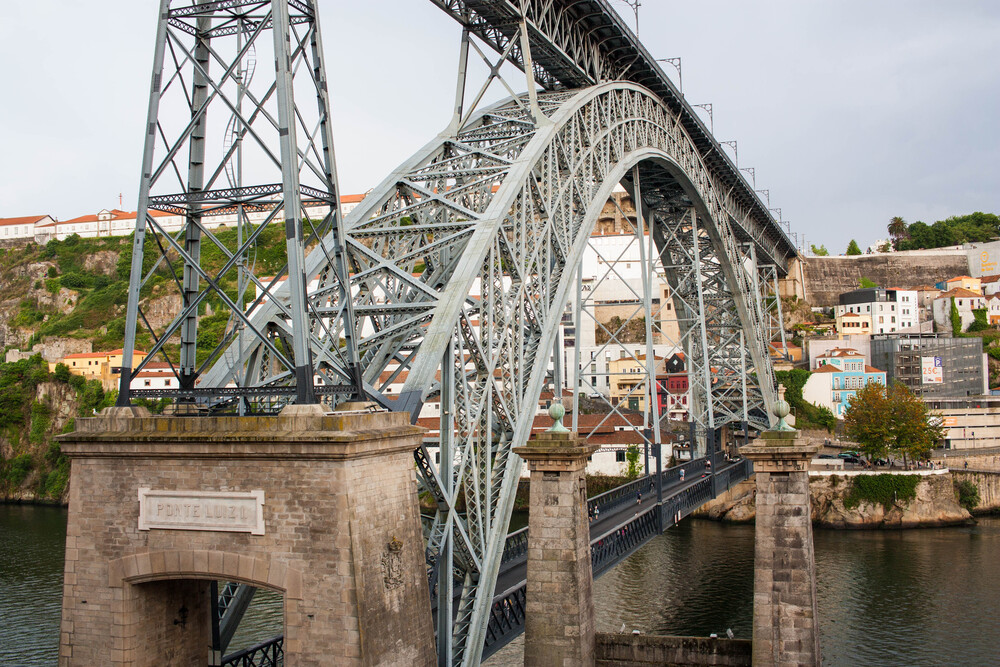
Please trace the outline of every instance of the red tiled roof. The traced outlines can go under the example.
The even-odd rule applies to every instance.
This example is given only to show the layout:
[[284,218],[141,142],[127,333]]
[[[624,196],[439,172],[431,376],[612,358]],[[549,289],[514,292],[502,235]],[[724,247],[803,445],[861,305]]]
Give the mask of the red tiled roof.
[[964,288],[955,288],[938,296],[937,299],[956,298],[983,298],[982,294]]
[[883,373],[886,371],[883,371],[872,366],[868,365],[865,366],[865,371],[869,373]]
[[831,364],[824,364],[812,372],[817,373],[830,373],[841,372],[843,370]]
[[49,216],[46,215],[41,215],[39,216],[32,216],[8,218],[0,218],[0,226],[16,225],[23,224],[31,224],[39,221]]

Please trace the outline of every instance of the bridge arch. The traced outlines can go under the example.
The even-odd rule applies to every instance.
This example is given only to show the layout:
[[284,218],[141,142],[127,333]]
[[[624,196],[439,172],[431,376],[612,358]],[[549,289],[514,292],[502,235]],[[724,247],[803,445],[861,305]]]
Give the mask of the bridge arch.
[[108,583],[111,589],[116,619],[113,626],[112,655],[115,660],[142,665],[144,656],[178,663],[195,662],[217,664],[222,654],[212,657],[206,652],[217,641],[227,645],[235,627],[222,629],[224,639],[213,641],[211,614],[213,610],[209,582],[226,581],[277,592],[283,594],[284,618],[284,645],[294,649],[299,641],[296,620],[300,617],[299,606],[302,599],[302,571],[267,558],[234,552],[197,549],[153,550],[108,561]]
[[[509,449],[529,436],[539,395],[546,379],[557,328],[585,248],[600,211],[617,184],[624,180],[643,208],[657,252],[645,258],[650,266],[670,255],[667,275],[674,300],[702,325],[684,333],[688,356],[704,376],[700,421],[713,428],[734,415],[712,391],[725,391],[754,374],[759,405],[771,404],[775,392],[754,265],[756,258],[774,259],[776,241],[747,232],[750,210],[715,180],[679,118],[650,91],[630,82],[609,82],[582,90],[540,93],[537,104],[547,117],[536,125],[524,95],[484,110],[455,133],[440,135],[386,178],[345,219],[354,321],[345,321],[327,241],[306,258],[306,276],[317,284],[310,294],[312,352],[319,377],[340,378],[346,373],[339,343],[348,326],[358,347],[367,392],[385,406],[417,414],[428,401],[439,402],[439,464],[422,447],[417,455],[422,481],[437,501],[438,511],[428,537],[428,560],[456,570],[463,589],[454,627],[455,661],[469,659],[481,644],[522,463]],[[289,382],[288,371],[275,371],[264,346],[251,347],[249,334],[238,340],[205,379],[210,386],[222,386],[245,371],[251,385]],[[252,321],[279,340],[289,336],[289,324],[272,302],[256,310]],[[456,509],[459,496],[465,499],[465,512]],[[715,290],[706,300],[706,284]]]

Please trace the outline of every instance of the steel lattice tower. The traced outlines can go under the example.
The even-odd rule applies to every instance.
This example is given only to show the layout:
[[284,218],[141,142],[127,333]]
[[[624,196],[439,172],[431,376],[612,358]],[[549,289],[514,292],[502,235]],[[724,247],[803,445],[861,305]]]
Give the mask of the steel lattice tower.
[[[312,0],[160,1],[132,260],[119,404],[129,404],[131,381],[151,359],[167,359],[178,381],[180,399],[214,405],[240,397],[240,409],[255,409],[263,399],[280,404],[289,393],[300,403],[315,402],[314,376],[324,391],[358,394],[358,358],[352,330],[341,323],[353,321],[352,305],[342,288],[346,270],[323,49],[317,12]],[[308,300],[303,254],[308,246],[323,252],[333,288]],[[152,295],[177,295],[180,312],[159,335],[141,305]],[[285,266],[254,263],[284,221]],[[195,386],[203,370],[227,354],[229,374],[209,387]],[[255,326],[247,316],[264,303],[276,305],[282,313],[266,327]],[[221,337],[206,336],[198,318],[211,307],[217,334],[221,310],[227,317]],[[132,362],[137,336],[151,344],[148,357],[134,369]],[[310,337],[334,342],[310,346]],[[274,60],[273,72],[256,66]]]

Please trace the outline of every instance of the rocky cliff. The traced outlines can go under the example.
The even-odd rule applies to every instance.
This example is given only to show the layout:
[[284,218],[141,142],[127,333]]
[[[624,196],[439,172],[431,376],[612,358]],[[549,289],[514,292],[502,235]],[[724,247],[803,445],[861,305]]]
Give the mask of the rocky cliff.
[[[970,520],[972,515],[958,504],[951,474],[922,476],[916,486],[915,497],[907,502],[894,502],[885,507],[881,504],[862,500],[853,508],[845,506],[851,487],[850,476],[834,474],[810,477],[811,515],[814,524],[823,527],[845,529],[891,529],[962,524]],[[695,511],[693,516],[728,522],[751,522],[755,516],[755,483],[752,478],[739,484]]]

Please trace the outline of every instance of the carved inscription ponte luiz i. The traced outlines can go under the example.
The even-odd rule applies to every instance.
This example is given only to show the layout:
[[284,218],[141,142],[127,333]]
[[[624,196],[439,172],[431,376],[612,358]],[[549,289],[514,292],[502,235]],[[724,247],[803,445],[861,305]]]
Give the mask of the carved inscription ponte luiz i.
[[140,506],[138,530],[163,529],[238,532],[244,532],[256,535],[264,535],[265,531],[263,516],[264,493],[262,489],[245,492],[168,491],[139,488],[138,493]]

